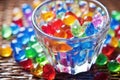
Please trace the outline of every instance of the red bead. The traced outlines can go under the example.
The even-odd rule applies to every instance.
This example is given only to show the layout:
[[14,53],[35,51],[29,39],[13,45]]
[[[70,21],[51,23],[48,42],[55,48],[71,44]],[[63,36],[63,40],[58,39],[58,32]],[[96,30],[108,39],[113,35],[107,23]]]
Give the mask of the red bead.
[[115,48],[109,45],[105,45],[107,46],[103,47],[102,52],[104,54],[109,57],[110,57],[110,56],[113,52],[115,49]]
[[57,19],[51,23],[50,22],[50,26],[51,26],[53,30],[57,30],[60,29],[61,26],[65,24],[61,21],[63,20]]
[[31,59],[27,59],[27,60],[22,61],[19,63],[21,67],[22,66],[25,70],[29,70],[33,67],[32,60]]
[[70,29],[68,29],[67,31],[66,29],[67,37],[68,39],[73,37],[73,35]]
[[119,64],[120,62],[120,54],[119,54],[116,59]]
[[22,18],[18,18],[14,17],[13,19],[13,23],[17,24],[19,27],[23,27],[23,22]]
[[119,40],[120,38],[120,27],[119,25],[117,29],[115,29],[115,35]]
[[100,72],[95,75],[94,80],[108,80],[109,76],[108,74],[103,72]]
[[74,16],[76,18],[78,17],[73,13],[69,11],[70,12],[66,12],[65,16],[70,15]]
[[84,21],[84,19],[80,17],[78,19],[81,26],[83,25]]
[[55,71],[54,67],[49,64],[47,64],[43,66],[43,78],[44,78],[48,80],[53,80],[54,79],[56,74]]
[[55,33],[55,29],[54,31],[50,25],[44,25],[40,28],[42,28],[42,31],[50,35],[53,35]]
[[86,18],[85,16],[85,21],[92,21],[92,17],[88,16]]

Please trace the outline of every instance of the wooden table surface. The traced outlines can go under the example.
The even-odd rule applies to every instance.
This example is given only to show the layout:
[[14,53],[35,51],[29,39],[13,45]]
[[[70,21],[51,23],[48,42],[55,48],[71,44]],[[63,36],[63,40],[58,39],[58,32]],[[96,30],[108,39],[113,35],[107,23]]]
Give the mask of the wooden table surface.
[[[0,80],[39,80],[35,78],[32,75],[27,72],[26,72],[17,64],[15,62],[13,59],[14,58],[9,57],[11,58],[4,58],[0,57]],[[1,30],[1,25],[4,23],[9,24],[11,23],[12,15],[12,11],[14,7],[18,7],[22,6],[19,4],[27,3],[31,4],[33,0],[0,0],[0,28]],[[113,10],[119,10],[120,12],[120,0],[98,0],[106,6],[110,13]],[[82,78],[83,74],[78,75],[74,77],[70,75],[68,75],[66,74],[64,75],[64,74],[60,75],[62,74],[58,74],[56,77],[58,78],[55,80],[59,80],[57,79],[62,80],[92,80],[92,78],[89,79],[85,78],[87,79],[80,79],[80,77]],[[5,40],[1,37],[1,32],[0,34],[0,46],[5,43],[9,43],[9,41]],[[92,77],[93,75],[94,74],[89,74],[89,71],[88,73],[84,73],[89,75],[86,76]],[[111,79],[109,80],[120,80],[120,76],[119,78]],[[64,78],[65,79],[59,79],[63,77],[64,76]],[[65,76],[66,75],[68,76],[66,78]],[[79,78],[75,78],[77,77],[79,76]]]

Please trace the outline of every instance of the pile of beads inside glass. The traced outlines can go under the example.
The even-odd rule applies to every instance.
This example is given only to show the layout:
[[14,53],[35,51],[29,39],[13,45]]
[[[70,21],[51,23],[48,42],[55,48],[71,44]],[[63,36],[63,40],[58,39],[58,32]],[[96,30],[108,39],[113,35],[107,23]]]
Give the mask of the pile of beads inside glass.
[[[2,28],[2,37],[6,39],[10,38],[11,36],[12,35],[17,37],[11,42],[11,48],[9,47],[5,47],[5,45],[3,45],[0,49],[0,55],[3,57],[7,57],[11,55],[11,50],[12,47],[14,59],[25,69],[30,70],[32,74],[40,78],[43,71],[42,67],[47,63],[48,63],[48,61],[43,53],[45,52],[42,49],[42,48],[37,41],[37,40],[34,33],[33,29],[30,27],[23,27],[24,24],[22,22],[22,16],[20,11],[16,11],[15,9],[15,13],[14,16],[18,18],[13,19],[13,22],[10,27],[6,25],[3,25]],[[119,30],[120,26],[119,22],[120,20],[118,19],[117,19],[120,15],[120,13],[118,12],[113,12],[112,16],[113,18],[111,24],[111,29],[109,31],[107,38],[105,42],[105,45],[102,51],[102,53],[109,57],[115,49],[117,47],[119,47]],[[107,62],[109,63],[108,68],[109,70],[113,72],[116,72],[120,71],[120,56],[117,57],[116,60],[113,61],[113,60],[109,62],[107,61],[109,60],[105,58],[107,57],[104,57],[104,61],[101,61],[101,56],[99,56],[96,63],[98,65],[105,65]],[[29,18],[31,14],[31,9],[27,4],[27,8],[24,9],[24,6],[23,9],[24,16],[26,16],[26,20],[30,21],[30,18]],[[54,75],[54,70],[52,70],[53,72]],[[29,8],[29,10],[25,10],[28,9]],[[100,55],[104,56],[101,54],[100,54]],[[25,35],[28,34],[30,35]],[[19,10],[18,8],[17,10]],[[90,20],[89,18],[88,20]],[[51,76],[53,76],[52,74]],[[31,25],[31,22],[30,23]],[[114,66],[116,67],[113,67]]]

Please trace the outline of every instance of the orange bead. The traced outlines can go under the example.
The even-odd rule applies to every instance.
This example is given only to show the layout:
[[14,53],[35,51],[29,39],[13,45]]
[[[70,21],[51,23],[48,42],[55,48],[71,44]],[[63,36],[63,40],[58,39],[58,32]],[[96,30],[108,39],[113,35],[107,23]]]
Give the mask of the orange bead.
[[12,54],[12,50],[10,46],[8,45],[2,45],[1,49],[0,47],[1,54],[0,52],[0,56],[5,57],[10,57]]
[[52,20],[55,16],[55,14],[51,11],[47,11],[49,12],[42,12],[41,16],[43,20],[48,21]]
[[43,73],[43,66],[42,66],[38,64],[36,68],[31,69],[31,73],[36,77],[37,77],[41,78]]
[[117,38],[116,37],[112,37],[111,42],[110,40],[110,45],[114,47],[118,47],[119,42]]
[[55,37],[63,38],[67,38],[67,35],[65,31],[63,30],[57,30],[54,34]]
[[82,18],[85,18],[89,16],[91,17],[95,14],[92,12],[88,12],[84,14],[82,14]]
[[71,15],[69,15],[65,16],[65,18],[63,20],[64,24],[68,25],[69,26],[73,24],[76,19],[75,17]]

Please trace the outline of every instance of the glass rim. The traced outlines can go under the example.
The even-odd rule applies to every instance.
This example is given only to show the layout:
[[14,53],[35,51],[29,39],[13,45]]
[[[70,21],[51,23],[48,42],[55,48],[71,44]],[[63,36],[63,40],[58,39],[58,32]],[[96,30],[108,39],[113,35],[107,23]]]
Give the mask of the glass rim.
[[[101,32],[104,30],[104,31],[107,31],[109,29],[109,23],[110,23],[110,16],[108,11],[107,8],[103,4],[96,0],[88,0],[88,1],[93,1],[94,3],[97,3],[98,5],[101,6],[101,8],[103,8],[107,16],[107,23],[102,25],[106,27],[103,27],[100,31],[95,34],[92,35],[90,36],[82,37],[82,38],[70,38],[70,39],[66,39],[66,38],[59,38],[59,37],[50,36],[50,35],[43,32],[39,27],[37,24],[35,19],[35,15],[38,9],[39,10],[44,4],[47,4],[49,3],[52,2],[52,0],[44,1],[43,3],[39,4],[39,6],[34,9],[33,13],[32,13],[32,23],[35,29],[37,29],[41,34],[47,37],[53,39],[53,40],[58,40],[58,41],[68,41],[68,40],[80,40],[80,41],[83,41],[89,39],[89,38],[94,38],[97,37],[99,34],[101,34]],[[54,1],[54,0],[53,1]]]

